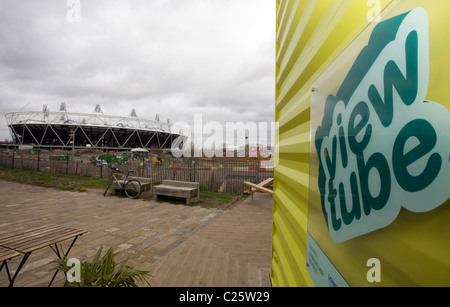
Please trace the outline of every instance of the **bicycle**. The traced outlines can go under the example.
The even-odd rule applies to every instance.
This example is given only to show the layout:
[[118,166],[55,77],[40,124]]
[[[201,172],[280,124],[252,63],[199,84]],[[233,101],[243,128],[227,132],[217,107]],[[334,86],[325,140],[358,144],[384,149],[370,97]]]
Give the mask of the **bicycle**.
[[[130,178],[129,174],[133,173],[133,170],[127,170],[126,173],[118,168],[107,165],[112,171],[111,175],[108,182],[105,190],[104,195],[105,197],[108,190],[111,186],[114,181],[119,188],[121,192],[125,192],[128,197],[133,199],[139,197],[141,193],[142,189],[142,185],[138,180]],[[120,181],[115,175],[122,174],[122,178]]]

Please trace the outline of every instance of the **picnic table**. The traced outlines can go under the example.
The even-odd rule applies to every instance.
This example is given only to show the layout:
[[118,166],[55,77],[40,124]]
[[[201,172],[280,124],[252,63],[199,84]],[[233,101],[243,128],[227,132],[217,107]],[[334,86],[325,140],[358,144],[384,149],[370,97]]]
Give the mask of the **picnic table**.
[[257,184],[250,182],[247,181],[243,183],[245,185],[249,187],[250,187],[250,189],[247,193],[251,195],[252,197],[252,204],[253,202],[253,194],[258,191],[271,195],[273,195],[273,190],[268,188],[268,187],[272,185],[273,179],[274,178],[269,178]]
[[0,247],[0,264],[1,262],[0,269],[0,273],[5,267],[9,281],[11,281],[11,275],[8,267],[7,262],[12,259],[19,256],[21,254],[17,252],[6,248]]
[[[32,252],[39,250],[46,247],[51,247],[60,260],[67,257],[74,244],[78,237],[88,232],[87,231],[78,229],[69,228],[57,225],[47,225],[7,235],[0,237],[0,262],[2,262],[0,273],[2,268],[6,267],[7,272],[10,283],[9,286],[12,287],[16,278],[30,256]],[[13,277],[11,278],[7,264],[7,261],[22,254],[23,257]],[[69,247],[65,253],[62,249],[61,243],[72,238],[72,241]],[[49,285],[50,287],[58,272],[56,271],[51,280]],[[58,244],[60,244],[60,248],[58,248]]]

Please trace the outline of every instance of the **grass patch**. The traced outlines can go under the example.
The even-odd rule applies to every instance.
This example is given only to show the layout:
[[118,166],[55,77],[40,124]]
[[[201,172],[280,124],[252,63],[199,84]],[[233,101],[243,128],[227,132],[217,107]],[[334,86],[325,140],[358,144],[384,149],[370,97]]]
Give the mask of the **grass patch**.
[[214,200],[216,201],[218,205],[222,205],[228,203],[234,199],[237,195],[235,194],[217,192],[213,192],[204,190],[200,190],[200,198],[206,200]]
[[[98,189],[102,189],[104,190],[108,181],[108,178],[89,177],[77,175],[70,175],[45,172],[38,172],[29,170],[11,169],[0,167],[0,179],[2,180],[26,184],[48,188],[53,188],[66,191],[71,191],[86,192],[87,190]],[[191,203],[190,206],[199,206],[209,208],[229,209],[235,206],[237,202],[249,196],[248,195],[217,192],[212,192],[201,188],[200,191],[200,200],[197,202]],[[186,202],[169,198],[168,198],[165,201],[176,204],[182,204]]]
[[239,201],[249,196],[248,195],[242,194],[235,194],[220,192],[214,192],[200,189],[200,202],[194,203],[203,207],[212,208],[226,209],[230,209],[236,205]]
[[53,188],[61,190],[85,192],[89,189],[105,189],[108,180],[107,178],[89,177],[73,175],[59,174],[44,172],[40,172],[17,169],[8,169],[0,166],[0,177],[2,180],[15,182],[37,186],[48,188]]

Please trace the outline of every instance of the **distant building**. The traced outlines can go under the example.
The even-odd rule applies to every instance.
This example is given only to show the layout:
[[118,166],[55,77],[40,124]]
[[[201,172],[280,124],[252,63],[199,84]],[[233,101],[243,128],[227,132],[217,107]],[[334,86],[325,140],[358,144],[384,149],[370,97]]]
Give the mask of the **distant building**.
[[61,148],[84,147],[123,150],[139,147],[160,149],[171,148],[172,142],[181,135],[178,131],[174,131],[170,121],[162,122],[157,114],[155,120],[149,120],[138,118],[134,109],[129,117],[125,116],[113,116],[103,114],[101,108],[97,105],[93,113],[77,113],[67,112],[65,103],[62,103],[58,112],[52,112],[44,105],[42,112],[13,112],[5,115],[8,127],[10,131],[13,143],[17,145],[32,145],[52,149]]

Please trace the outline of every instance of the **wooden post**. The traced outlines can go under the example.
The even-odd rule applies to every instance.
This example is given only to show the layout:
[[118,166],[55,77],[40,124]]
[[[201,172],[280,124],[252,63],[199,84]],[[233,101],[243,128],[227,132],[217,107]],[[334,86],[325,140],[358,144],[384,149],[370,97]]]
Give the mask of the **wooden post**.
[[39,168],[40,158],[40,149],[38,149],[37,165],[37,172],[39,172]]

